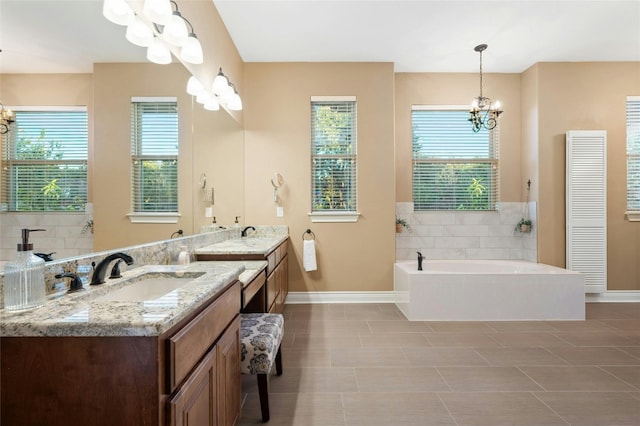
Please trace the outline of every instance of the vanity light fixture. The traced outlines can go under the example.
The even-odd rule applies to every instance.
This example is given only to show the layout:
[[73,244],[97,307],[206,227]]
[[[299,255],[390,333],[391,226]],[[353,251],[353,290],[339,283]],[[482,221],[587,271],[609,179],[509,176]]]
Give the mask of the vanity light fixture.
[[480,53],[480,74],[480,94],[472,102],[470,110],[470,118],[467,120],[471,122],[473,132],[477,132],[484,128],[488,130],[496,128],[498,116],[503,112],[500,108],[500,100],[493,103],[490,98],[483,96],[482,62],[482,52],[489,46],[486,44],[479,44],[473,50]]
[[9,109],[6,109],[0,100],[0,134],[4,134],[8,133],[10,129],[10,125],[15,122],[15,115],[13,111]]
[[192,75],[189,79],[187,83],[187,87],[186,89],[187,93],[193,96],[196,96],[201,93],[205,90],[203,85],[202,84],[196,77]]
[[145,0],[143,7],[143,14],[153,22],[159,25],[166,25],[172,17],[173,12],[170,0]]
[[236,86],[231,83],[230,84],[233,88],[234,92],[231,97],[227,105],[228,109],[230,110],[237,111],[242,110],[242,102],[240,97],[235,87]]
[[186,19],[183,18],[176,5],[176,8],[167,24],[162,29],[162,36],[164,40],[176,46],[181,47],[186,43],[189,33],[186,23],[185,24]]
[[231,83],[227,76],[223,72],[221,67],[213,82],[212,87],[212,92],[219,98],[219,103],[225,105],[230,110],[242,110],[242,101],[233,83]]
[[172,62],[171,53],[169,49],[163,41],[159,37],[155,36],[147,49],[147,54],[146,56],[148,60],[154,63],[163,65],[168,64]]
[[190,32],[184,45],[182,46],[180,54],[180,58],[185,61],[192,64],[203,64],[203,52],[202,47],[194,32],[192,26]]
[[127,4],[125,0],[104,0],[103,5],[103,15],[110,21],[116,24],[121,25],[129,25],[134,19],[135,15],[133,9]]
[[152,44],[154,36],[152,29],[139,17],[135,16],[133,20],[127,27],[126,34],[125,36],[128,41],[135,45],[143,47],[148,47]]

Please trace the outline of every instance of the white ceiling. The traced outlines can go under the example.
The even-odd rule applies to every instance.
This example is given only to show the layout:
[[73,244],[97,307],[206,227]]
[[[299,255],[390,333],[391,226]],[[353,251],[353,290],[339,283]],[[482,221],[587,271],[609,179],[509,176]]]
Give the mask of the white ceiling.
[[[386,61],[394,63],[397,72],[478,72],[478,55],[472,48],[481,42],[490,45],[483,55],[484,72],[521,72],[536,62],[553,61],[640,61],[640,0],[569,1],[521,0],[500,1],[410,0],[279,0],[213,0],[244,62]],[[130,44],[124,39],[124,28],[108,22],[101,14],[102,0],[0,0],[0,73],[91,72],[94,62],[144,62],[144,49]],[[212,0],[176,0],[179,5]]]

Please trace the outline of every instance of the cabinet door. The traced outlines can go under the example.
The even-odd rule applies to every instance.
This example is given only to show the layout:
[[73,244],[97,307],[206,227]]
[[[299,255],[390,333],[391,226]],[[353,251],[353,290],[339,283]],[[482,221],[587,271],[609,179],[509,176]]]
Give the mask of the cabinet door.
[[218,387],[217,391],[218,397],[217,403],[218,407],[218,426],[231,426],[235,425],[239,418],[241,409],[241,381],[240,336],[240,319],[239,315],[230,325],[217,344],[217,357]]
[[217,426],[217,384],[216,375],[217,347],[214,346],[205,356],[201,362],[196,368],[183,385],[169,402],[169,424],[172,426]]

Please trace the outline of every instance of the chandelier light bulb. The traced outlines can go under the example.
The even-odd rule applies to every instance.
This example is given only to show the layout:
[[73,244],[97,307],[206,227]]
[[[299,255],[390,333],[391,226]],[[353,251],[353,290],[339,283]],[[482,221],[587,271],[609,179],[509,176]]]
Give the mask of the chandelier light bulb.
[[163,65],[168,64],[172,62],[171,57],[171,53],[167,46],[157,37],[154,37],[151,45],[147,49],[147,59],[154,63]]
[[156,23],[160,25],[166,25],[172,17],[172,9],[171,5],[170,0],[145,0],[143,8],[143,13],[147,18]]
[[175,11],[168,22],[164,27],[162,34],[164,40],[173,45],[181,47],[186,43],[189,36],[189,33],[185,22],[181,15],[178,11]]
[[502,105],[501,106],[501,102],[502,101],[498,100],[493,104],[493,108],[492,109],[496,110],[500,110],[500,109]]
[[154,36],[152,31],[150,27],[146,24],[137,16],[132,20],[134,21],[127,26],[126,35],[126,39],[133,44],[138,45],[136,46],[146,47],[150,46],[153,41]]
[[182,60],[192,64],[203,64],[203,52],[202,47],[199,41],[194,33],[190,33],[186,41],[181,50],[180,56]]
[[121,25],[128,25],[133,21],[135,16],[134,12],[130,6],[123,0],[104,0],[103,5],[103,16],[110,21],[116,24]]

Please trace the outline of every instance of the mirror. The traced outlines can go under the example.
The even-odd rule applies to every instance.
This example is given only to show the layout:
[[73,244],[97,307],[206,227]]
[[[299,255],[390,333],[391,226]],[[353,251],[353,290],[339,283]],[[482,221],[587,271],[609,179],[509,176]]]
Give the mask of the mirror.
[[[51,32],[52,42],[59,33],[57,26],[47,16],[62,14],[72,16],[77,12],[81,17],[71,20],[72,24],[84,23],[95,27],[92,33],[96,40],[120,46],[120,41],[126,45],[121,50],[140,50],[124,40],[124,29],[105,20],[101,15],[101,2],[84,3],[79,10],[76,2],[60,0],[53,2],[33,2],[11,1],[3,8],[2,33],[6,35],[12,21],[25,33],[24,37],[8,37],[3,46],[5,59],[14,58],[16,52],[32,52],[20,59],[54,66],[56,74],[18,73],[0,75],[0,94],[5,105],[87,105],[90,118],[89,131],[95,143],[104,149],[94,149],[89,168],[92,184],[89,189],[89,198],[94,204],[93,212],[84,216],[80,214],[72,223],[82,228],[90,219],[94,222],[93,248],[88,251],[101,251],[166,239],[179,229],[190,235],[200,232],[200,227],[210,223],[211,219],[206,217],[206,207],[210,207],[219,224],[224,226],[231,225],[235,216],[244,216],[244,140],[242,124],[225,110],[207,111],[184,91],[191,72],[178,62],[168,65],[162,65],[124,60],[105,59],[96,61],[91,74],[70,74],[62,61],[73,43],[48,43],[47,56],[37,56],[40,50],[25,47],[28,41],[37,42]],[[180,110],[179,218],[176,224],[131,224],[126,216],[130,204],[127,186],[130,173],[129,120],[131,96],[177,96]],[[219,25],[211,25],[214,6],[211,2],[180,2],[181,11],[190,17],[203,40],[216,55],[205,55],[206,66],[216,71],[221,62],[228,65],[229,59],[219,54],[226,46],[214,45],[225,41],[220,35],[208,31],[219,31]],[[58,214],[25,214],[18,220],[12,218],[13,213],[0,213],[0,271],[3,261],[14,259],[20,227],[54,229]],[[50,242],[62,234],[48,231],[46,236],[34,236],[36,251],[49,253],[55,251],[54,260],[79,255],[64,249],[65,245],[77,251],[91,235],[69,230],[69,242],[59,247]],[[209,196],[205,195],[199,177],[206,174],[206,186]],[[90,52],[77,50],[84,60],[94,57]],[[60,46],[59,55],[50,56],[52,46]],[[6,41],[18,39],[20,43],[14,46]],[[28,223],[27,216],[34,216],[33,223]],[[210,201],[210,194],[215,194],[214,205]],[[91,24],[93,18],[104,25]]]

